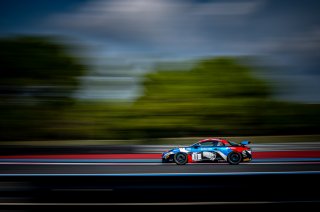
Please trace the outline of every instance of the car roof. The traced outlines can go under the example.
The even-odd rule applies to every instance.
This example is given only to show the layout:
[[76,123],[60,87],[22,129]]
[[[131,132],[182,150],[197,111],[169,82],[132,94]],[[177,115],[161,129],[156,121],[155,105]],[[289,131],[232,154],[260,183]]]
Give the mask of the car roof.
[[218,138],[208,138],[206,139],[200,140],[199,143],[201,143],[209,141],[218,141],[224,143],[228,143],[228,141],[224,139]]

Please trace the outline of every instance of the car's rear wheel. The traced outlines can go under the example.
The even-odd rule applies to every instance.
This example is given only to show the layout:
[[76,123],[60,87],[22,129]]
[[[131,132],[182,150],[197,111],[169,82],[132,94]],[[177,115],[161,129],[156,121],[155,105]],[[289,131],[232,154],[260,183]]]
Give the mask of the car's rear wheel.
[[242,158],[241,154],[237,152],[232,152],[230,153],[229,153],[227,158],[227,162],[232,165],[236,165],[240,163],[242,159]]
[[188,159],[187,154],[182,152],[179,152],[175,154],[174,157],[174,162],[178,165],[184,165],[186,164]]

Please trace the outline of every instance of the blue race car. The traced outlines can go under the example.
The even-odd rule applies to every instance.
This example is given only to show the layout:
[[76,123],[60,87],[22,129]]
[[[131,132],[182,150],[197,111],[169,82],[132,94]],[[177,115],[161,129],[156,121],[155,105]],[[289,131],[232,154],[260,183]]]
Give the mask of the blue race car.
[[208,138],[210,139],[205,139],[187,147],[179,148],[175,148],[165,152],[162,155],[162,162],[167,163],[174,162],[179,165],[183,165],[187,163],[206,162],[213,162],[226,161],[230,164],[236,165],[242,162],[247,162],[252,160],[252,153],[251,148],[247,146],[250,142],[248,141],[243,141],[239,144],[224,139],[214,138]]

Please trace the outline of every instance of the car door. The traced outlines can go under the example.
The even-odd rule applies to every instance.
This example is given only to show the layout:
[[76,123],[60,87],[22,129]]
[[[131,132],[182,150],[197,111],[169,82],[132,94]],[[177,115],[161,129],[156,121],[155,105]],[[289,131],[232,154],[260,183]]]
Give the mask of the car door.
[[214,152],[214,150],[216,143],[215,141],[208,141],[206,142],[202,142],[200,147],[200,151],[202,156],[202,161],[208,161],[212,160],[211,161],[215,159],[216,155]]
[[217,141],[214,145],[213,147],[213,151],[218,155],[216,155],[219,160],[222,159],[226,160],[227,158],[228,153],[230,152],[230,148],[229,148],[222,143],[221,141]]

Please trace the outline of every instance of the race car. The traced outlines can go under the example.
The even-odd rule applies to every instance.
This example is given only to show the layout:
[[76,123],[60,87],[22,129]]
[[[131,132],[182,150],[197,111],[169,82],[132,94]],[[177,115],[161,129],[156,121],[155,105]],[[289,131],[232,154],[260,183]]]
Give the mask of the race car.
[[162,163],[172,163],[174,162],[178,165],[183,165],[187,163],[208,162],[221,162],[226,161],[230,164],[235,165],[239,164],[241,162],[248,162],[252,160],[252,153],[251,148],[247,146],[251,141],[243,141],[239,143],[232,142],[225,139],[215,138],[207,138],[199,141],[189,146],[185,147],[178,147],[162,153]]

